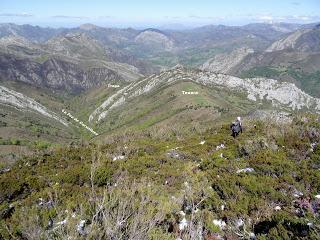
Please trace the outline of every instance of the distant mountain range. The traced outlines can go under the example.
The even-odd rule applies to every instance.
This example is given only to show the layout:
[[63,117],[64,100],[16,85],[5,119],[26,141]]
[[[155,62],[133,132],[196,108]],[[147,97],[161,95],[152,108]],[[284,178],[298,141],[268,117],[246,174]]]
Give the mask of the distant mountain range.
[[[103,136],[129,130],[154,129],[160,128],[169,131],[190,131],[203,128],[214,119],[218,122],[238,114],[245,115],[257,109],[270,111],[275,109],[288,112],[303,111],[319,112],[320,73],[318,69],[320,65],[320,30],[317,24],[304,25],[280,23],[278,24],[251,24],[243,26],[208,26],[184,30],[161,30],[150,28],[145,30],[105,28],[89,24],[82,25],[77,28],[63,28],[57,29],[36,27],[28,25],[0,24],[0,84],[2,88],[0,101],[4,108],[5,113],[0,120],[3,124],[2,131],[13,136],[19,136],[18,132],[25,131],[24,137],[36,135],[22,126],[23,121],[29,122],[30,126],[37,125],[36,136],[50,142],[61,141],[62,134],[67,134],[69,140],[71,135],[91,137],[90,133],[70,121],[67,127],[33,108],[20,106],[38,106],[67,122],[67,117],[61,114],[61,109],[66,109]],[[19,98],[20,105],[11,101],[14,97],[8,93],[23,94]],[[17,117],[17,112],[28,113],[28,121]],[[53,129],[42,126],[43,122],[52,123]],[[183,92],[197,92],[198,94],[183,95]]]
[[[107,28],[86,24],[73,28],[52,29],[26,25],[0,24],[0,239],[255,239],[319,239],[320,187],[320,29],[318,24],[303,25],[282,23],[259,24],[240,26],[211,26],[182,30],[169,30],[149,28],[144,30]],[[241,116],[243,131],[236,137],[231,136],[230,124]]]
[[[237,27],[220,25],[216,26],[208,26],[182,31],[147,29],[142,31],[133,29],[102,28],[91,24],[85,24],[72,29],[62,28],[58,29],[37,27],[29,25],[0,24],[0,52],[3,56],[0,68],[1,79],[8,80],[19,80],[30,83],[40,84],[53,88],[72,91],[79,91],[117,79],[119,81],[131,81],[150,74],[159,72],[159,70],[169,68],[179,63],[193,67],[201,66],[214,55],[227,53],[238,48],[249,48],[255,51],[271,51],[286,46],[295,39],[292,35],[301,37],[295,40],[305,43],[305,46],[295,45],[296,50],[302,49],[317,51],[317,42],[315,41],[312,47],[304,37],[309,36],[309,42],[315,37],[317,30],[311,30],[304,25],[280,23],[278,24],[253,24]],[[296,30],[294,34],[289,34]],[[28,68],[28,73],[24,70]]]

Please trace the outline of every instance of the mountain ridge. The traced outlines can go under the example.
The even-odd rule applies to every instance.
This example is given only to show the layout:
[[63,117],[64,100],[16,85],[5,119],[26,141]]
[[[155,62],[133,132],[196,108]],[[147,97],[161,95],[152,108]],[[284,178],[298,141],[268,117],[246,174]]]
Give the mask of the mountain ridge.
[[[187,110],[186,105],[192,105],[199,100],[204,103],[199,105],[205,108],[210,106],[210,100],[213,104],[218,95],[213,95],[206,101],[203,94],[207,96],[206,92],[216,88],[215,93],[219,88],[221,93],[237,99],[238,103],[232,106],[233,102],[228,100],[220,106],[225,105],[225,109],[230,108],[227,112],[237,111],[236,106],[242,102],[245,104],[241,106],[243,110],[242,114],[246,114],[246,108],[248,109],[247,114],[254,109],[252,106],[260,107],[264,104],[266,109],[270,108],[284,110],[288,112],[301,111],[320,112],[320,99],[315,98],[305,93],[291,83],[286,83],[271,79],[263,78],[243,79],[228,75],[212,72],[186,68],[179,66],[168,71],[164,71],[157,75],[152,75],[144,79],[131,83],[117,91],[104,100],[99,106],[88,115],[88,121],[94,126],[103,126],[105,121],[109,122],[119,114],[127,111],[132,107],[130,102],[138,102],[142,103],[152,98],[161,99],[162,95],[164,99],[156,101],[163,101],[166,107],[165,102],[171,98],[172,104],[177,104],[176,107],[182,114]],[[188,97],[183,95],[183,91],[188,91],[188,89],[198,95]],[[175,93],[171,93],[165,89],[173,89],[176,88]],[[152,115],[145,118],[145,121],[152,119]],[[191,103],[182,103],[190,99]],[[189,87],[185,88],[190,81]],[[214,105],[214,109],[219,106]],[[140,115],[140,119],[145,115]],[[157,124],[161,124],[161,119]],[[202,89],[201,91],[193,89]],[[179,89],[184,90],[179,92]]]

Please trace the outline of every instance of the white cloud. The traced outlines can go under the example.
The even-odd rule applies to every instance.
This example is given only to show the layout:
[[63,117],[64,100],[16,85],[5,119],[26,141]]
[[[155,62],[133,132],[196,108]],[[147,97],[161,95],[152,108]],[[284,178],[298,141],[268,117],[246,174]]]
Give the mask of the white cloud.
[[0,13],[0,16],[3,17],[30,17],[34,16],[34,15],[24,12],[20,13]]
[[315,22],[320,20],[320,16],[304,15],[294,15],[290,16],[284,16],[284,20],[287,21],[293,21],[310,22]]
[[57,15],[53,16],[50,17],[54,18],[69,19],[77,19],[79,20],[84,19],[88,19],[88,17],[82,16],[76,16],[62,15]]
[[106,19],[115,18],[112,16],[104,15],[106,16],[100,16],[97,18],[102,19]]
[[263,16],[258,16],[257,18],[258,20],[267,21],[273,21],[274,19],[274,17],[269,15],[265,15]]
[[189,15],[188,18],[198,19],[209,20],[223,20],[227,17],[215,17],[205,16]]
[[301,22],[299,23],[315,22],[320,21],[320,16],[304,15],[293,15],[281,16],[277,16],[270,14],[262,14],[260,15],[249,15],[247,16],[250,21],[269,22]]

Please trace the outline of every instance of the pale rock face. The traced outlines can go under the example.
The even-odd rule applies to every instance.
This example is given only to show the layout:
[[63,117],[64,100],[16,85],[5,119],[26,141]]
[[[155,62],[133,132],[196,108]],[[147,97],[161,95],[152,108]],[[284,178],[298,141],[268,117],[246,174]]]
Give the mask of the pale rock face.
[[250,173],[256,171],[252,168],[243,168],[245,169],[240,169],[235,172],[237,173]]
[[239,228],[243,226],[244,225],[244,221],[242,219],[238,219],[236,222],[236,226]]
[[181,231],[185,229],[188,225],[188,223],[185,217],[180,221],[179,226],[179,230]]
[[240,48],[233,51],[229,54],[219,54],[217,55],[213,58],[204,63],[201,69],[206,70],[222,73],[227,73],[231,71],[233,67],[234,67],[241,63],[244,58],[250,54],[254,53],[254,49],[244,48]]
[[199,81],[205,84],[215,84],[235,90],[247,92],[248,98],[253,101],[262,100],[267,100],[271,101],[274,106],[284,105],[294,110],[299,110],[303,108],[306,108],[320,112],[320,99],[312,97],[301,90],[291,83],[282,82],[272,79],[261,78],[243,79],[226,75],[220,74],[213,75],[209,73],[205,74],[200,74]]
[[270,47],[265,50],[268,52],[277,51],[289,48],[294,48],[297,41],[302,35],[312,30],[310,29],[301,29],[303,30],[299,30],[289,35],[287,38],[281,39],[273,43]]
[[10,35],[5,37],[0,38],[0,46],[7,46],[11,45],[24,46],[30,46],[34,45],[26,39],[20,36],[16,35]]
[[279,211],[281,210],[281,207],[280,206],[276,206],[274,209],[274,210]]
[[301,90],[291,83],[281,82],[271,79],[261,78],[243,79],[233,76],[206,71],[187,69],[178,66],[177,68],[162,72],[158,75],[154,75],[136,82],[130,84],[117,92],[105,100],[89,117],[89,121],[96,119],[97,122],[103,120],[107,115],[108,111],[126,103],[130,99],[150,92],[163,85],[169,85],[181,81],[191,81],[206,86],[212,86],[231,89],[237,92],[242,92],[246,93],[249,100],[256,101],[266,100],[271,102],[273,106],[277,106],[290,108],[293,110],[299,110],[304,108],[320,113],[320,99],[312,97]]
[[213,224],[217,226],[221,229],[222,229],[222,230],[226,228],[226,222],[220,219],[219,220],[215,219],[213,220]]
[[125,156],[121,155],[113,157],[113,161],[120,160],[126,159],[125,158]]
[[294,197],[297,198],[304,196],[304,195],[301,191],[297,191],[297,189],[293,194]]
[[[93,120],[97,115],[98,117],[97,123],[98,122],[104,119],[107,115],[110,110],[125,103],[127,98],[141,95],[142,94],[148,92],[155,87],[157,82],[157,78],[152,78],[156,75],[151,75],[151,76],[147,78],[137,82],[132,83],[125,87],[121,89],[104,101],[89,117],[89,122],[93,121]],[[129,91],[130,92],[132,93],[128,96]],[[140,84],[142,87],[138,88]],[[144,85],[142,84],[147,83]],[[103,110],[108,109],[105,111]],[[133,93],[131,92],[134,91]]]
[[80,220],[80,221],[76,226],[77,231],[82,235],[86,234],[85,233],[84,229],[85,227],[86,220]]
[[184,210],[183,212],[182,210],[178,212],[178,214],[184,217],[186,214],[185,215]]
[[[55,51],[57,52],[61,52],[71,57],[81,58],[85,52],[86,53],[89,54],[102,53],[105,51],[102,45],[96,40],[84,33],[69,33],[62,37],[61,36],[55,37],[51,39],[46,42],[45,47]],[[79,45],[81,48],[75,51]],[[82,51],[85,50],[86,52]]]
[[114,102],[110,108],[106,111],[102,112],[99,116],[98,121],[99,121],[105,118],[110,110],[111,110],[125,103],[125,99],[124,96],[121,96],[118,100]]
[[0,86],[0,103],[4,104],[11,105],[19,109],[27,111],[34,111],[39,113],[47,117],[55,120],[68,127],[68,123],[62,118],[53,112],[49,111],[48,109],[31,98],[28,97],[22,94],[7,88],[3,86]]
[[225,145],[223,144],[219,144],[221,145],[216,146],[216,151],[221,150],[219,149],[224,149],[225,147]]
[[109,110],[112,105],[113,105],[117,98],[121,98],[122,96],[125,92],[132,84],[129,85],[123,88],[114,94],[103,102],[89,117],[89,122],[91,122],[97,114],[98,116],[99,114],[99,119],[103,118],[105,117],[107,113],[102,114],[104,113],[101,113],[106,111],[102,111],[108,107],[109,107]]
[[295,26],[279,23],[273,23],[271,27],[273,29],[279,32],[285,33],[289,33],[298,29],[299,28],[298,24],[297,26]]
[[67,223],[67,219],[64,219],[64,220],[56,223],[57,226],[61,225],[65,225]]
[[172,50],[174,46],[174,42],[168,37],[164,34],[159,32],[148,30],[146,31],[144,31],[138,35],[135,39],[135,42],[140,43],[151,45],[153,44],[161,46],[166,50],[168,51]]

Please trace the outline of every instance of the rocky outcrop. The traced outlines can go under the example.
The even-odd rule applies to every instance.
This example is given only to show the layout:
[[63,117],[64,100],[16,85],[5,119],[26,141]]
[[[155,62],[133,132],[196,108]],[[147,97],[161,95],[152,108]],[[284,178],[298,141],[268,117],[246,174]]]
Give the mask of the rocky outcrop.
[[66,120],[59,116],[55,113],[49,110],[45,107],[34,100],[33,99],[13,90],[7,88],[3,86],[0,86],[0,103],[3,104],[13,106],[21,110],[26,111],[30,111],[38,113],[46,117],[54,120],[57,121],[66,126],[68,126],[68,124]]
[[10,35],[8,36],[7,36],[0,38],[0,45],[6,47],[11,46],[9,45],[24,46],[31,46],[35,44],[22,37],[17,35]]
[[210,59],[202,65],[201,69],[215,72],[224,73],[228,73],[232,72],[233,68],[234,68],[244,60],[244,58],[253,53],[254,51],[253,49],[245,48],[238,48],[240,49],[236,49],[229,54],[219,54],[214,57],[214,58]]
[[67,90],[73,92],[78,92],[94,86],[98,86],[113,81],[124,81],[124,78],[115,71],[108,68],[99,67],[95,68],[83,69],[78,65],[70,62],[65,61],[55,58],[51,58],[43,63],[39,63],[26,59],[19,59],[12,55],[4,54],[0,54],[0,79],[13,81],[19,81],[42,87],[46,87],[56,89]]
[[66,29],[60,28],[45,28],[37,26],[33,26],[28,24],[21,25],[17,25],[12,23],[1,23],[0,26],[0,38],[3,37],[11,35],[18,36],[20,36],[30,41],[37,42],[44,42],[53,37],[64,31]]
[[[95,30],[91,28],[85,32],[81,32],[80,30],[65,33],[54,37],[43,43],[36,43],[18,35],[10,35],[0,38],[0,57],[9,58],[6,60],[2,59],[2,65],[0,70],[11,73],[1,75],[9,78],[6,80],[23,80],[24,82],[35,83],[42,85],[50,80],[45,77],[39,75],[47,75],[46,71],[42,67],[52,66],[52,61],[55,61],[55,66],[62,65],[67,66],[68,72],[58,70],[54,73],[50,72],[49,77],[54,75],[58,82],[74,82],[70,85],[81,85],[74,87],[76,90],[85,89],[91,86],[96,86],[92,82],[111,81],[115,80],[120,81],[124,79],[127,81],[132,81],[144,76],[141,74],[149,74],[153,72],[157,72],[157,69],[141,60],[137,59],[133,56],[115,48],[107,47],[86,32]],[[73,89],[73,86],[66,87],[67,90]],[[15,64],[9,64],[14,59]],[[17,62],[21,64],[17,67],[15,66]],[[23,71],[18,73],[21,66]],[[84,80],[90,80],[91,82],[84,82]],[[64,88],[62,85],[57,88]],[[57,73],[62,73],[61,77]],[[2,54],[8,54],[3,57]],[[46,86],[52,86],[48,83]],[[99,75],[94,74],[99,72]]]
[[272,79],[261,78],[243,79],[233,76],[206,71],[188,69],[178,66],[178,67],[144,79],[130,84],[105,100],[102,105],[95,110],[89,117],[89,121],[100,121],[104,119],[112,109],[124,104],[132,98],[148,93],[155,90],[164,85],[169,85],[181,81],[191,81],[209,87],[219,87],[234,91],[235,92],[242,92],[246,94],[248,99],[254,101],[266,101],[271,102],[272,105],[279,108],[287,108],[293,110],[307,109],[311,111],[320,112],[320,99],[315,98],[305,93],[293,84],[284,82],[282,83]]
[[320,28],[314,28],[312,29],[301,29],[294,32],[288,36],[279,40],[275,42],[269,47],[265,50],[268,52],[277,51],[287,49],[292,49],[296,51],[307,52],[315,52],[320,51]]
[[147,76],[160,71],[160,68],[151,64],[150,62],[139,59],[134,56],[127,51],[120,51],[117,49],[109,47],[106,47],[106,55],[109,56],[112,61],[121,63],[125,63],[132,66],[136,67],[137,70],[138,68],[139,73]]
[[237,91],[242,91],[247,93],[247,98],[253,101],[264,100],[271,101],[273,106],[281,107],[286,106],[293,110],[300,110],[304,108],[308,109],[312,111],[320,112],[320,99],[312,97],[301,90],[291,83],[276,81],[278,80],[263,78],[252,78],[242,79],[240,78],[222,74],[213,74],[210,72],[202,72],[198,78],[198,82],[205,84],[216,84]]
[[258,51],[252,52],[242,48],[243,49],[237,49],[228,54],[220,54],[209,60],[201,67],[202,69],[242,77],[265,77],[275,79],[284,82],[290,82],[296,84],[300,89],[300,87],[309,94],[315,97],[320,97],[318,89],[319,88],[318,73],[320,66],[320,52],[303,52],[299,50],[289,49],[284,49],[280,51],[272,51],[268,52],[264,51]]
[[174,45],[174,41],[166,35],[160,31],[151,29],[148,29],[143,31],[135,37],[135,42],[145,44],[145,45],[157,48],[161,48],[167,51],[171,51],[173,49]]
[[90,58],[96,58],[107,59],[107,55],[105,54],[105,50],[103,46],[99,42],[85,33],[75,33],[70,33],[52,38],[45,43],[44,48],[52,52],[61,54],[70,57],[76,58],[76,59],[85,57]]

